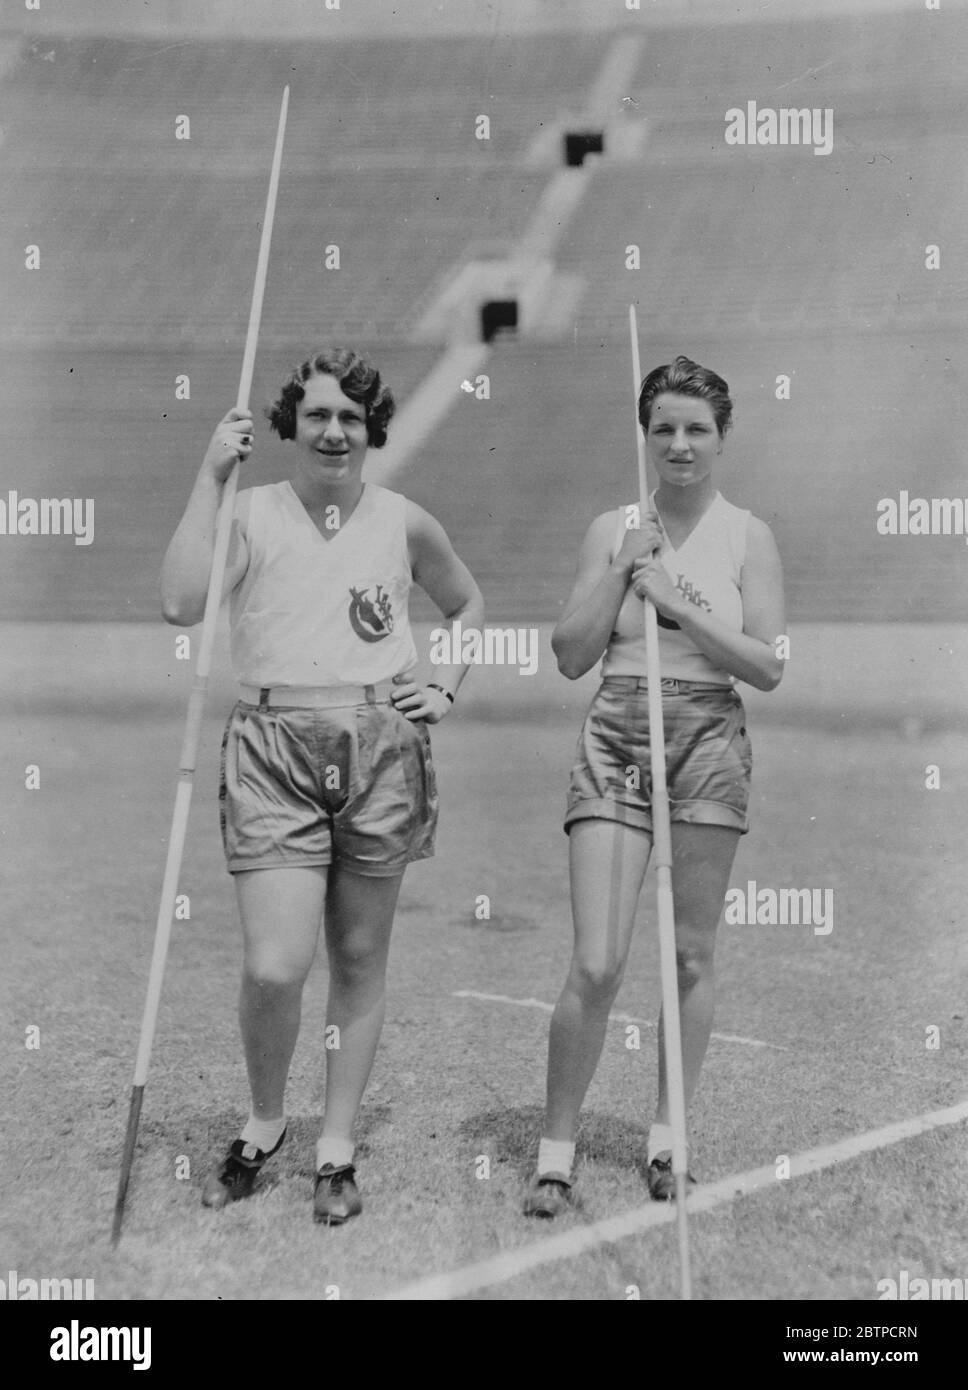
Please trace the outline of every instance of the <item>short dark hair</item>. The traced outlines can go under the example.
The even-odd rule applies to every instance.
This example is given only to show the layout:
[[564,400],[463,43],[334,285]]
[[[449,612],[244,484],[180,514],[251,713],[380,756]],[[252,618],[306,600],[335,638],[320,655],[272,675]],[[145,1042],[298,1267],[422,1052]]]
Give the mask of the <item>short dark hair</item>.
[[391,391],[383,382],[379,373],[368,360],[351,348],[335,347],[321,350],[297,367],[282,386],[279,398],[266,412],[271,426],[284,441],[294,439],[296,431],[296,406],[305,396],[305,383],[316,375],[329,375],[335,378],[346,396],[364,406],[368,443],[375,448],[381,448],[386,442],[388,424],[395,411],[395,402]]
[[654,369],[642,382],[638,403],[639,420],[644,430],[648,430],[653,402],[658,396],[668,393],[691,396],[707,400],[711,405],[720,439],[731,426],[733,406],[726,381],[710,369],[701,366],[683,355],[678,355],[673,362]]

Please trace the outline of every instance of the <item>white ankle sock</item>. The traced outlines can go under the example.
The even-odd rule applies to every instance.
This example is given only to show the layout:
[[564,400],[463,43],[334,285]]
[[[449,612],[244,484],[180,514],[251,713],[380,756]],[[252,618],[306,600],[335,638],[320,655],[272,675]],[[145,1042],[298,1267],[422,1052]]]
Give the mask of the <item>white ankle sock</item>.
[[331,1164],[335,1167],[341,1167],[352,1163],[354,1154],[354,1144],[351,1138],[321,1136],[317,1142],[316,1149],[316,1165],[317,1171],[327,1164]]
[[561,1173],[570,1178],[575,1154],[575,1142],[559,1141],[541,1137],[539,1144],[537,1169],[539,1177],[551,1173]]
[[651,1127],[649,1132],[647,1150],[647,1162],[651,1163],[654,1158],[663,1153],[671,1153],[673,1138],[671,1125],[654,1123]]
[[240,1137],[247,1143],[253,1143],[265,1153],[270,1152],[278,1142],[286,1126],[286,1116],[268,1120],[260,1120],[251,1112],[249,1118],[241,1132]]

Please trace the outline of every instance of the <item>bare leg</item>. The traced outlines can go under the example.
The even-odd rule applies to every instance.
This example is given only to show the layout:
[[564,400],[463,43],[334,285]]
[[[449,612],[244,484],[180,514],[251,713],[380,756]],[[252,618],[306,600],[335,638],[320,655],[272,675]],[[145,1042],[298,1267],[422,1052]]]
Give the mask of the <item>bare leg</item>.
[[394,913],[403,875],[377,878],[358,875],[337,864],[332,868],[326,902],[325,929],[330,971],[327,1025],[339,1028],[339,1046],[327,1051],[326,1099],[322,1135],[328,1138],[349,1138],[373,1062],[385,1014],[385,973]]
[[[679,998],[685,1101],[687,1109],[697,1085],[712,1026],[714,1003],[714,952],[717,930],[740,833],[728,827],[673,823],[671,829]],[[660,1018],[659,1039],[659,1083],[656,1123],[669,1124],[663,1033]]]
[[568,977],[555,1009],[550,1026],[545,1137],[569,1142],[574,1139],[580,1108],[599,1061],[610,1009],[624,974],[639,895],[652,847],[648,833],[604,820],[590,819],[575,823],[570,832],[569,854],[575,943]]
[[286,1081],[299,1030],[303,987],[315,954],[327,882],[326,868],[252,870],[234,875],[245,941],[239,1017],[252,1097],[253,1114],[259,1119],[273,1119],[283,1114]]

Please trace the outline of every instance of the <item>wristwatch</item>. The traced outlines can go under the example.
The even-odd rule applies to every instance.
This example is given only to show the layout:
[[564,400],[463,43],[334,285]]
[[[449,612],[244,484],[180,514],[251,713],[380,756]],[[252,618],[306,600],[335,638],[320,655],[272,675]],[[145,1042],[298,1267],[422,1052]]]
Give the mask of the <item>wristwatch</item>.
[[446,690],[437,683],[428,683],[427,688],[434,689],[445,695],[446,697],[453,706],[454,703],[454,697],[452,693]]

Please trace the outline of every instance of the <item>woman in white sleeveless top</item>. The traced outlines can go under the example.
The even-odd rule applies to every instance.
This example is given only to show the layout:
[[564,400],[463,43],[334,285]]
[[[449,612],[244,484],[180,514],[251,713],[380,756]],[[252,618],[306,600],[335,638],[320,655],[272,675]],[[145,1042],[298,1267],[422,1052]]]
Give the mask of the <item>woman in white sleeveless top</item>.
[[[736,679],[770,691],[782,677],[775,639],[784,632],[782,572],[775,542],[767,524],[726,502],[718,490],[719,461],[732,410],[727,384],[719,376],[682,356],[652,372],[643,383],[638,404],[651,470],[660,480],[645,518],[631,505],[599,515],[583,539],[574,589],[552,639],[561,672],[575,680],[603,656],[602,682],[583,725],[569,791],[567,817],[575,942],[569,973],[550,1025],[547,1110],[536,1175],[524,1204],[528,1215],[554,1217],[570,1200],[578,1113],[600,1057],[609,1011],[623,978],[638,898],[652,848],[648,718],[643,599],[652,599],[658,614],[673,859],[673,884],[686,1104],[695,1090],[712,1025],[714,941],[739,836],[746,832],[752,754]],[[672,1197],[671,1141],[660,1028],[658,1104],[646,1154],[649,1192],[658,1201]]]
[[[293,472],[283,483],[248,489],[238,495],[224,592],[231,595],[232,659],[241,694],[224,733],[220,797],[223,836],[229,871],[234,875],[244,936],[244,960],[239,1013],[251,1093],[250,1118],[204,1186],[203,1203],[216,1208],[251,1194],[258,1171],[285,1139],[284,1091],[300,1022],[301,998],[323,920],[330,972],[327,1014],[325,1115],[316,1153],[313,1219],[336,1225],[361,1212],[351,1133],[383,1025],[387,954],[397,897],[407,863],[433,854],[437,799],[428,728],[446,715],[467,668],[458,662],[438,667],[440,682],[421,687],[412,679],[417,657],[407,616],[411,580],[421,585],[447,618],[480,630],[484,611],[479,589],[436,520],[413,502],[361,479],[367,448],[383,445],[395,402],[376,369],[352,350],[335,349],[309,358],[287,381],[269,416],[272,427],[295,448]],[[179,626],[199,621],[204,608],[219,497],[231,465],[251,452],[253,419],[232,409],[216,428],[186,511],[166,555],[162,585],[164,617]]]

